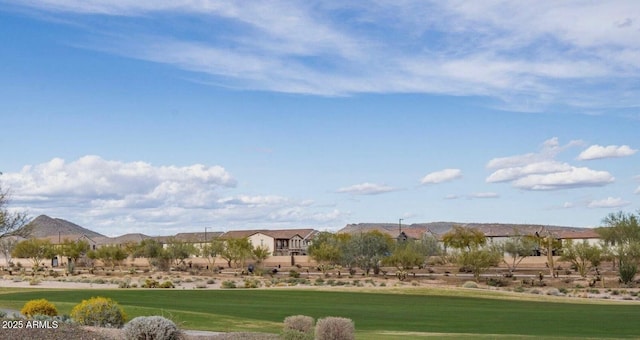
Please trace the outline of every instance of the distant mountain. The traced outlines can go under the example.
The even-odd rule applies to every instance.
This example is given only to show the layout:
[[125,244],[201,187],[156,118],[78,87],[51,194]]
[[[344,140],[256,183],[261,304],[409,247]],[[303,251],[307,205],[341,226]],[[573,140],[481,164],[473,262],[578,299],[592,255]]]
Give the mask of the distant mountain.
[[24,227],[31,228],[31,237],[40,238],[63,235],[85,235],[88,237],[107,237],[101,234],[85,228],[71,222],[58,218],[54,218],[44,215],[40,215]]
[[[585,230],[583,228],[549,225],[525,224],[482,223],[435,222],[428,223],[419,223],[401,226],[402,231],[412,236],[421,234],[428,230],[435,235],[441,235],[446,233],[456,225],[464,227],[478,229],[486,234],[497,235],[513,235],[514,229],[523,234],[532,234],[543,229],[556,232],[559,231],[572,231]],[[360,223],[356,224],[348,224],[337,233],[347,233],[351,234],[359,232],[364,232],[374,230],[384,232],[394,237],[399,234],[400,225],[392,223]]]

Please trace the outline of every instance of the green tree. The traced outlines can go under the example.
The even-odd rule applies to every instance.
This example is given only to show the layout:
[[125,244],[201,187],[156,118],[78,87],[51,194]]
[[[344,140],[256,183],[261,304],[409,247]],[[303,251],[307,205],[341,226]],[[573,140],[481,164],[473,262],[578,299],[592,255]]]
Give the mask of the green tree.
[[263,262],[270,256],[270,249],[264,246],[259,246],[253,249],[253,257],[256,261],[257,267],[261,267]]
[[574,243],[570,240],[568,240],[563,247],[561,258],[561,261],[569,261],[578,272],[580,276],[584,278],[591,269],[596,267],[600,264],[602,256],[602,251],[598,246],[589,244],[586,240],[578,243]]
[[470,251],[474,248],[477,248],[486,244],[486,238],[484,234],[480,231],[474,228],[467,228],[460,226],[454,226],[451,230],[443,235],[443,241],[445,246],[460,250],[465,250]]
[[97,250],[92,250],[87,253],[87,255],[89,258],[101,260],[105,266],[110,266],[113,271],[117,265],[121,269],[121,263],[130,255],[123,248],[117,245],[108,245],[97,248]]
[[414,267],[422,265],[425,261],[426,257],[421,251],[419,242],[407,241],[405,242],[397,242],[394,247],[393,251],[390,256],[387,257],[384,262],[389,265],[395,266],[397,270],[396,274],[399,280],[403,281],[406,279],[408,270]]
[[10,201],[10,191],[2,188],[0,183],[0,240],[9,236],[20,236],[25,238],[29,237],[32,229],[27,223],[28,219],[28,215],[23,212],[13,211],[8,208]]
[[42,260],[50,258],[54,256],[53,246],[51,244],[49,240],[45,240],[32,238],[19,242],[14,248],[12,253],[13,257],[20,258],[27,258],[32,260],[33,266],[33,272],[37,271],[40,264]]
[[208,242],[203,245],[200,250],[200,255],[208,262],[209,268],[213,271],[215,266],[216,258],[221,255],[224,251],[225,247],[225,242],[219,239],[215,238]]
[[64,239],[61,248],[61,255],[65,256],[69,258],[73,264],[76,264],[78,259],[87,254],[90,249],[89,243],[85,240],[79,240],[73,241],[68,239]]
[[474,279],[478,282],[481,274],[491,267],[498,265],[503,257],[503,254],[500,247],[492,246],[485,246],[481,247],[474,247],[467,251],[462,251],[456,255],[457,263],[462,267],[469,269],[474,274]]
[[631,213],[618,212],[609,215],[603,219],[603,227],[596,230],[600,235],[610,251],[610,253],[614,259],[614,265],[617,259],[620,279],[626,284],[632,282],[637,272],[638,262],[640,259],[640,224],[637,222],[640,217],[640,211],[637,216]]
[[167,253],[164,248],[162,243],[154,239],[149,238],[149,239],[142,240],[136,248],[133,256],[137,258],[146,258],[151,268],[157,268],[163,270],[168,269],[169,265],[169,257]]
[[226,245],[222,255],[227,260],[229,265],[232,263],[235,268],[244,268],[246,260],[252,258],[253,247],[250,241],[246,238],[234,238],[226,240]]
[[342,255],[342,251],[339,240],[334,233],[327,232],[319,232],[313,239],[311,245],[309,245],[308,250],[309,256],[318,263],[319,269],[326,275],[328,270],[334,265],[340,262]]
[[185,260],[198,252],[193,244],[181,241],[174,238],[167,239],[166,253],[168,257],[173,263],[175,266],[179,266],[185,263]]
[[509,239],[502,244],[503,252],[509,256],[510,261],[507,261],[507,258],[503,258],[503,261],[507,266],[510,273],[514,272],[519,264],[527,257],[531,256],[537,248],[538,244],[533,238],[516,233],[516,235],[508,238]]
[[354,234],[350,238],[346,243],[349,251],[344,253],[349,254],[354,264],[363,270],[367,276],[372,269],[376,275],[379,273],[381,263],[391,252],[394,242],[389,235],[388,235],[375,230],[364,233]]
[[443,240],[446,246],[458,250],[451,255],[455,261],[461,268],[471,271],[474,275],[475,280],[479,281],[480,275],[489,268],[498,264],[503,257],[502,248],[495,246],[486,246],[486,236],[477,229],[454,226],[450,231],[443,236]]

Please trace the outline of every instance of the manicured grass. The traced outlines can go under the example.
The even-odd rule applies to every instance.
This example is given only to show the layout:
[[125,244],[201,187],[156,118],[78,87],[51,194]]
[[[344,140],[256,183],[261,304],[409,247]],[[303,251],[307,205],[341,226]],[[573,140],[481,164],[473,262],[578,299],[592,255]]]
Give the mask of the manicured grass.
[[[340,316],[353,319],[359,335],[363,338],[415,338],[428,333],[455,333],[462,335],[512,338],[518,335],[549,338],[553,337],[598,338],[634,338],[640,334],[640,324],[636,321],[640,315],[640,304],[594,304],[541,301],[529,301],[425,294],[419,291],[405,293],[325,291],[296,289],[288,290],[141,290],[123,289],[119,290],[40,290],[16,291],[0,290],[0,307],[19,309],[27,300],[45,298],[54,303],[62,313],[68,313],[73,306],[82,300],[94,296],[110,297],[122,305],[131,318],[140,315],[169,315],[181,322],[185,328],[225,331],[255,331],[276,333],[280,331],[282,321],[286,316],[300,314],[319,318],[327,316]],[[394,335],[386,332],[415,332]]]

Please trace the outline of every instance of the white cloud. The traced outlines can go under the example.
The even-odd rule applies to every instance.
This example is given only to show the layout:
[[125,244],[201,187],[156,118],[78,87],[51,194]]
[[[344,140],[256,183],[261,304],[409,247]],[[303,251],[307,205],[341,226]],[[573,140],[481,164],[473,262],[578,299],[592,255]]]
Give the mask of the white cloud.
[[20,172],[3,174],[2,179],[12,190],[13,203],[28,210],[34,217],[40,214],[63,218],[108,235],[118,235],[131,232],[140,232],[152,235],[165,235],[182,231],[192,231],[205,226],[222,230],[257,227],[299,227],[300,223],[316,225],[332,225],[338,220],[345,217],[346,213],[332,207],[314,205],[313,201],[293,199],[277,195],[252,195],[229,193],[236,190],[236,179],[223,167],[197,164],[188,166],[156,166],[143,162],[126,162],[106,160],[98,156],[86,156],[70,162],[57,158],[45,163],[24,167]]
[[[272,1],[265,3],[202,1],[132,1],[30,0],[14,6],[28,6],[60,15],[75,14],[68,21],[91,20],[96,45],[86,47],[130,57],[166,64],[205,75],[210,83],[237,88],[328,95],[340,95],[356,93],[426,93],[487,96],[502,102],[505,106],[525,111],[538,110],[556,104],[577,108],[638,107],[638,90],[625,81],[640,75],[640,44],[637,40],[639,4],[633,1],[607,2],[578,2],[506,3],[499,1],[453,2],[421,1],[346,3]],[[148,29],[140,28],[140,16],[155,27],[156,36],[150,38]],[[95,15],[111,15],[113,20],[94,21]],[[196,30],[190,22],[195,18],[200,24]],[[178,40],[183,36],[192,36],[192,40]],[[126,32],[119,31],[119,26],[128,27]],[[166,22],[166,15],[172,15],[173,20]]]
[[634,194],[640,194],[640,185],[634,192]]
[[353,185],[348,187],[344,187],[337,190],[336,192],[341,193],[346,193],[354,195],[374,195],[386,193],[398,190],[393,187],[382,184],[378,184],[365,182],[365,183]]
[[588,203],[587,207],[590,208],[616,208],[625,206],[630,204],[630,202],[626,201],[621,198],[617,198],[609,197],[608,198],[601,200],[595,200]]
[[569,171],[572,167],[568,164],[554,161],[542,161],[529,164],[523,166],[506,168],[497,170],[486,179],[487,182],[492,183],[512,181],[516,179],[535,174],[545,174],[565,171]]
[[575,204],[571,202],[565,202],[562,206],[562,208],[568,209],[571,208],[575,207]]
[[449,199],[447,200],[451,199],[451,200],[455,199],[459,199],[460,197],[459,195],[451,194],[444,196],[444,199]]
[[444,169],[444,170],[433,172],[428,174],[421,179],[421,184],[434,184],[446,182],[461,178],[462,176],[462,171],[459,169]]
[[628,145],[616,146],[618,145],[603,146],[597,145],[593,145],[581,152],[577,159],[581,160],[590,160],[606,158],[626,157],[635,154],[638,150],[630,148]]
[[543,174],[528,175],[513,181],[512,183],[514,187],[527,190],[554,190],[593,186],[602,186],[613,182],[615,179],[611,174],[605,171],[597,171],[582,167],[580,168],[572,167],[567,171],[562,171],[553,173]]
[[500,197],[499,194],[498,194],[494,192],[476,192],[478,193],[473,193],[469,195],[469,198],[483,199],[490,198],[498,198]]
[[175,203],[186,203],[199,201],[204,205],[210,193],[219,188],[228,188],[236,186],[236,181],[222,166],[206,166],[199,164],[184,167],[168,166],[155,167],[145,162],[130,162],[110,161],[90,155],[68,163],[63,159],[55,158],[48,162],[33,166],[26,166],[18,173],[6,174],[5,178],[16,192],[16,199],[45,198],[50,200],[56,197],[71,196],[79,199],[112,200],[138,199],[155,200],[162,200],[181,197],[186,199]]
[[611,183],[616,179],[609,172],[593,170],[585,167],[576,167],[567,163],[556,161],[555,157],[565,149],[582,144],[582,141],[573,141],[562,147],[555,137],[544,142],[539,152],[500,158],[494,158],[487,163],[487,168],[495,170],[485,180],[489,183],[509,182],[516,188],[527,190],[556,190],[583,187],[602,186]]
[[[235,197],[228,197],[219,199],[218,203],[229,205],[234,205],[259,206],[263,206],[280,204],[284,203],[288,201],[288,199],[284,197],[271,195],[272,196],[255,196],[242,195]],[[307,204],[306,200],[304,204]]]

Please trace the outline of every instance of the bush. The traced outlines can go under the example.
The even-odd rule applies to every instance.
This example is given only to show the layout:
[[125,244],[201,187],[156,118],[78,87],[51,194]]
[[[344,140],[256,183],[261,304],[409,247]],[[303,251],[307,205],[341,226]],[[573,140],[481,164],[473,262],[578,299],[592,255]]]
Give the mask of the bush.
[[637,272],[637,265],[633,262],[629,261],[625,261],[620,264],[619,269],[619,273],[620,279],[624,284],[628,284],[632,282]]
[[305,333],[312,332],[314,325],[314,320],[311,316],[298,315],[290,316],[284,319],[284,326],[285,330],[288,329],[294,330]]
[[164,282],[158,286],[160,287],[158,288],[174,288],[174,284],[170,281],[166,281]]
[[120,306],[114,301],[108,298],[100,297],[93,297],[88,300],[84,300],[73,308],[70,315],[78,323],[84,325],[119,328],[126,322],[126,315]]
[[316,325],[315,330],[317,340],[355,340],[355,327],[353,322],[351,319],[338,317],[328,317],[323,319],[319,319]]
[[20,312],[24,315],[28,317],[32,317],[38,315],[57,316],[58,312],[55,306],[51,303],[45,299],[40,299],[36,300],[32,300],[27,302],[23,307]]
[[463,284],[463,288],[478,288],[478,286],[475,282],[469,281],[468,281]]
[[233,281],[229,280],[227,281],[223,281],[221,285],[222,288],[236,288],[236,283]]
[[549,295],[554,296],[558,296],[562,295],[559,289],[555,288],[551,288],[547,290],[546,294]]
[[180,331],[174,322],[161,316],[141,316],[133,319],[125,325],[123,329],[124,337],[131,340],[171,340],[180,339],[181,335]]
[[244,287],[247,288],[258,288],[262,286],[262,285],[260,281],[256,279],[245,279],[244,282]]
[[300,315],[285,317],[284,323],[284,327],[282,335],[283,339],[288,340],[312,340],[314,337],[314,320],[312,317]]

